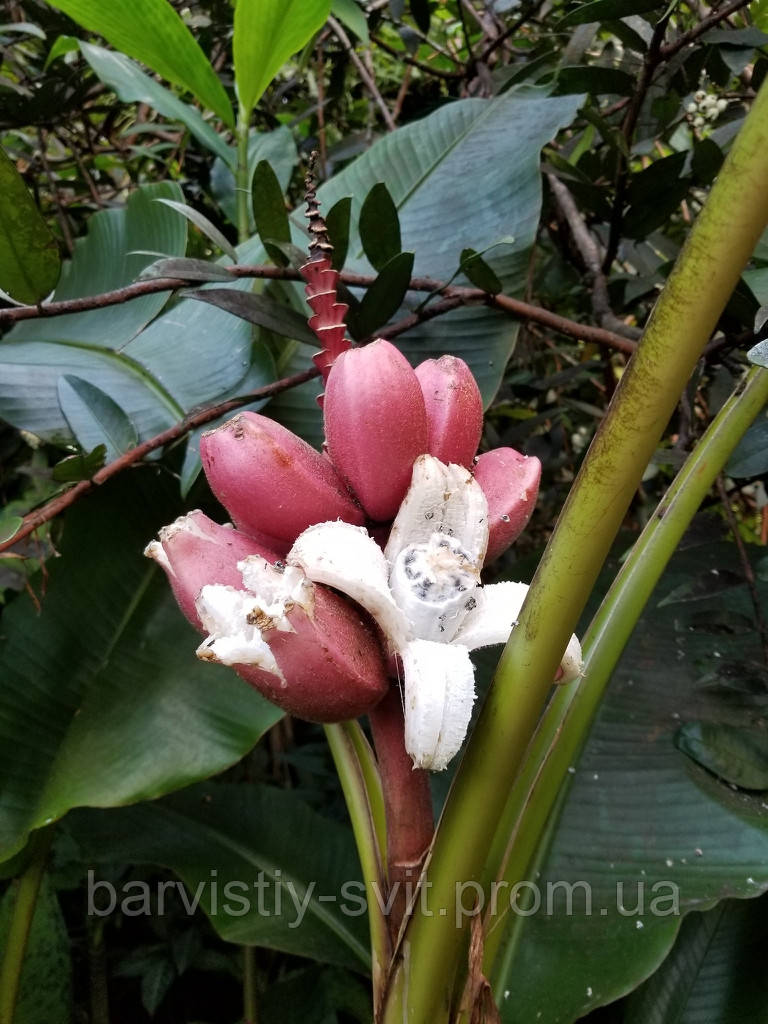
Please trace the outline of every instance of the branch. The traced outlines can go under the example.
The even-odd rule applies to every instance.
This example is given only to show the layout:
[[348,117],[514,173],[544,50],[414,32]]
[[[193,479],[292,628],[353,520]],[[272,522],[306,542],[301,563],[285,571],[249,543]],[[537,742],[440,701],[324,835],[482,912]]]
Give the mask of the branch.
[[371,35],[371,40],[378,46],[386,52],[400,60],[424,72],[446,80],[459,80],[464,78],[465,74],[460,71],[449,71],[433,67],[428,64],[410,56],[407,52],[399,50],[382,39],[379,36]]
[[700,36],[716,25],[725,20],[733,14],[748,6],[751,0],[733,0],[733,2],[706,16],[698,25],[686,32],[673,42],[661,48],[660,55],[662,61],[667,61],[677,54],[683,48],[693,42]]
[[356,52],[349,38],[340,23],[334,17],[328,16],[327,23],[347,53],[357,70],[361,80],[369,91],[376,104],[379,108],[388,130],[392,131],[396,130],[396,125],[388,108],[373,78]]
[[570,233],[583,265],[590,278],[592,308],[598,323],[602,326],[614,330],[635,340],[639,339],[642,333],[640,329],[628,326],[615,314],[610,304],[607,282],[602,267],[601,255],[598,244],[588,229],[584,219],[566,185],[550,172],[546,176],[558,208],[567,223]]
[[[573,321],[542,308],[501,294],[493,295],[477,288],[447,286],[431,278],[413,278],[409,286],[410,291],[435,292],[456,301],[449,306],[444,306],[436,312],[411,320],[411,326],[462,305],[485,304],[511,314],[524,321],[537,322],[569,337],[607,347],[630,354],[634,351],[634,343],[611,331]],[[99,295],[30,306],[21,306],[0,310],[0,326],[24,320],[51,317],[103,308],[129,301],[137,296],[178,289],[195,282],[178,278],[159,278],[138,282]],[[225,268],[234,279],[245,278],[297,281],[303,280],[297,269],[268,266],[235,264]],[[345,271],[340,274],[340,280],[349,287],[370,288],[376,277]],[[401,333],[408,328],[403,327],[395,333]]]
[[123,470],[135,464],[148,454],[183,436],[190,431],[242,406],[263,398],[268,398],[306,382],[318,376],[320,371],[314,368],[272,383],[244,395],[198,409],[173,426],[136,446],[102,468],[89,479],[78,482],[75,486],[51,499],[39,508],[25,516],[21,527],[11,538],[0,545],[0,552],[7,550],[45,523],[51,520],[83,496]]

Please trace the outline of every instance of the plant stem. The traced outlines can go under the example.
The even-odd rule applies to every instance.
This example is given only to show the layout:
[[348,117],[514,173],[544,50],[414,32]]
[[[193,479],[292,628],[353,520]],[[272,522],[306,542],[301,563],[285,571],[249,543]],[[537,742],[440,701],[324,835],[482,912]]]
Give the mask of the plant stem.
[[0,1024],[13,1024],[14,1017],[27,945],[53,833],[51,827],[33,833],[30,842],[30,859],[25,871],[15,883],[17,890],[8,931],[5,939],[3,956],[0,968]]
[[243,961],[243,1018],[244,1024],[258,1024],[258,989],[256,971],[255,949],[251,946],[244,945],[242,949]]
[[520,615],[500,661],[499,670],[456,777],[438,829],[426,881],[430,885],[406,929],[408,957],[399,959],[388,994],[385,1018],[386,1023],[447,1021],[454,987],[460,988],[465,969],[466,928],[456,928],[458,885],[481,878],[511,784],[519,770],[562,655],[646,467],[686,383],[768,219],[768,87],[759,92],[659,300],[640,345],[624,375],[586,457],[537,572]]
[[[552,811],[568,775],[568,768],[578,755],[612,673],[644,607],[689,524],[736,445],[768,399],[768,371],[755,366],[748,374],[716,416],[659,504],[625,562],[595,616],[584,639],[585,654],[583,675],[579,686],[561,688],[547,708],[531,744],[523,771],[514,785],[496,837],[508,847],[498,876],[513,884],[530,874],[531,860],[543,854],[542,831],[553,823]],[[485,943],[485,973],[494,968],[495,987],[503,989],[526,920],[517,917],[505,931],[501,914],[495,917]],[[503,940],[504,958],[496,965],[494,961]]]
[[376,1009],[380,1004],[391,953],[389,934],[382,906],[382,900],[385,889],[385,871],[380,849],[376,818],[381,816],[381,792],[371,778],[370,766],[363,763],[371,758],[359,757],[360,742],[368,746],[357,722],[325,725],[325,733],[343,791],[362,868],[367,900],[371,947],[373,1002]]
[[394,945],[397,939],[402,921],[417,885],[423,864],[434,834],[434,821],[428,774],[425,770],[415,769],[404,744],[404,719],[399,688],[393,685],[387,695],[369,714],[383,788],[387,827],[387,872],[388,894],[391,904],[388,914],[389,930]]
[[250,204],[251,196],[249,166],[249,124],[250,114],[241,104],[238,109],[238,115],[236,128],[237,156],[235,178],[238,242],[242,243],[250,237]]

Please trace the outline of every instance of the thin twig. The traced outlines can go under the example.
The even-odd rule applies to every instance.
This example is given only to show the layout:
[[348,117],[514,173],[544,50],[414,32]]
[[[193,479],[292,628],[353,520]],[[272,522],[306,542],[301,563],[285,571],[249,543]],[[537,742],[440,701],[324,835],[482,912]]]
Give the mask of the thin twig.
[[329,16],[327,23],[347,53],[356,68],[361,79],[379,108],[388,130],[392,131],[396,130],[396,125],[388,108],[379,91],[375,81],[356,52],[349,38],[341,25],[333,16]]
[[667,61],[677,54],[683,48],[693,42],[700,36],[738,11],[748,6],[751,0],[733,0],[733,2],[722,7],[706,16],[698,25],[686,32],[673,42],[661,48],[661,61]]
[[610,304],[607,281],[602,269],[601,255],[597,242],[589,231],[583,217],[566,185],[550,172],[546,174],[547,179],[559,210],[566,221],[575,246],[590,279],[592,308],[598,323],[606,328],[636,340],[641,336],[642,331],[626,324],[615,314]]
[[537,2],[530,4],[509,27],[487,45],[480,55],[479,61],[485,63],[494,50],[505,43],[510,37],[516,33],[541,5],[541,0],[537,0]]
[[157,435],[139,444],[100,469],[90,479],[81,481],[24,517],[22,525],[14,536],[0,545],[0,553],[15,545],[43,524],[53,519],[83,496],[125,469],[134,465],[150,453],[182,437],[190,431],[234,410],[259,399],[271,397],[319,376],[319,370],[314,368],[277,381],[257,389],[245,395],[207,406],[192,412],[181,421]]
[[445,80],[459,80],[465,77],[464,73],[460,71],[449,71],[433,67],[427,63],[421,61],[409,55],[407,52],[399,50],[382,39],[378,36],[372,35],[371,40],[383,50],[393,56],[407,64],[416,68],[425,73],[430,74]]
[[738,551],[743,573],[749,590],[754,612],[755,621],[760,638],[764,661],[768,666],[768,627],[764,618],[754,573],[732,509],[722,473],[717,476],[717,487],[722,506]]
[[[492,295],[477,288],[446,286],[440,282],[429,278],[413,278],[409,285],[409,290],[441,294],[444,298],[451,297],[458,300],[456,305],[485,304],[511,314],[521,320],[537,322],[569,337],[607,347],[630,354],[635,350],[635,343],[611,331],[573,321],[535,305],[500,294]],[[104,308],[129,301],[138,296],[173,290],[188,286],[191,282],[185,279],[173,278],[159,278],[137,282],[100,295],[30,306],[24,306],[0,309],[0,326],[24,320],[51,317],[72,313]],[[231,265],[225,268],[234,278],[248,278],[298,281],[302,278],[298,270],[271,266]],[[366,288],[374,284],[375,277],[345,271],[340,274],[341,281],[348,286]]]

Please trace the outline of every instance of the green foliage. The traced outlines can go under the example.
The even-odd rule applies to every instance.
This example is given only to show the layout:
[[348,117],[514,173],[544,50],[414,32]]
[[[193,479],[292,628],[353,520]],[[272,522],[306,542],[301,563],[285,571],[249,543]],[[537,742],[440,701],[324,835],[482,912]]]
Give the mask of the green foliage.
[[231,106],[221,83],[196,41],[167,0],[137,0],[129,6],[104,4],[96,0],[50,0],[51,4],[64,12],[88,30],[101,34],[116,48],[139,60],[166,79],[185,88],[229,125],[233,123]]
[[330,0],[236,0],[234,22],[233,56],[239,103],[248,116],[273,78],[289,57],[299,51],[322,26],[329,15]]
[[39,213],[18,172],[6,154],[0,149],[0,238],[2,242],[0,249],[0,287],[17,302],[34,304],[44,299],[57,283],[61,265],[54,238]]

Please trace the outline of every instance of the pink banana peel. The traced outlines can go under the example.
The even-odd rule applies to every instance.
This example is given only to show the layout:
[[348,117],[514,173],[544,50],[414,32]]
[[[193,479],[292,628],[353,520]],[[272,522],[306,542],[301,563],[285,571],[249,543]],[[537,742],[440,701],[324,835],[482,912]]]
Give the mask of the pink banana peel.
[[337,519],[360,525],[365,521],[364,515],[351,499],[330,462],[304,441],[272,419],[250,412],[242,412],[219,427],[203,435],[200,444],[201,460],[211,489],[230,514],[236,526],[244,533],[265,539],[274,538],[281,549],[311,524]]
[[426,409],[418,378],[405,357],[388,341],[378,339],[364,347],[343,352],[337,358],[329,373],[325,395],[324,414],[327,445],[333,463],[370,518],[376,522],[386,522],[394,517],[409,486],[415,458],[427,451],[428,437]]
[[250,555],[258,555],[270,561],[276,560],[278,555],[252,538],[240,533],[230,526],[217,524],[199,510],[194,510],[159,531],[159,541],[150,542],[144,553],[157,562],[166,573],[179,607],[187,619],[199,630],[203,628],[194,603],[205,585],[214,584],[237,586],[242,585],[242,577],[237,567],[238,562]]
[[462,359],[449,355],[444,355],[437,359],[429,359],[419,364],[415,370],[425,401],[428,429],[428,442],[427,453],[434,456],[444,463],[452,463],[471,468],[473,458],[479,444],[483,425],[483,404],[479,389],[471,370]]
[[489,540],[485,561],[486,565],[498,557],[515,541],[527,524],[535,507],[541,475],[541,462],[535,457],[528,457],[511,448],[499,448],[480,455],[475,464],[474,477],[480,485],[488,502]]

